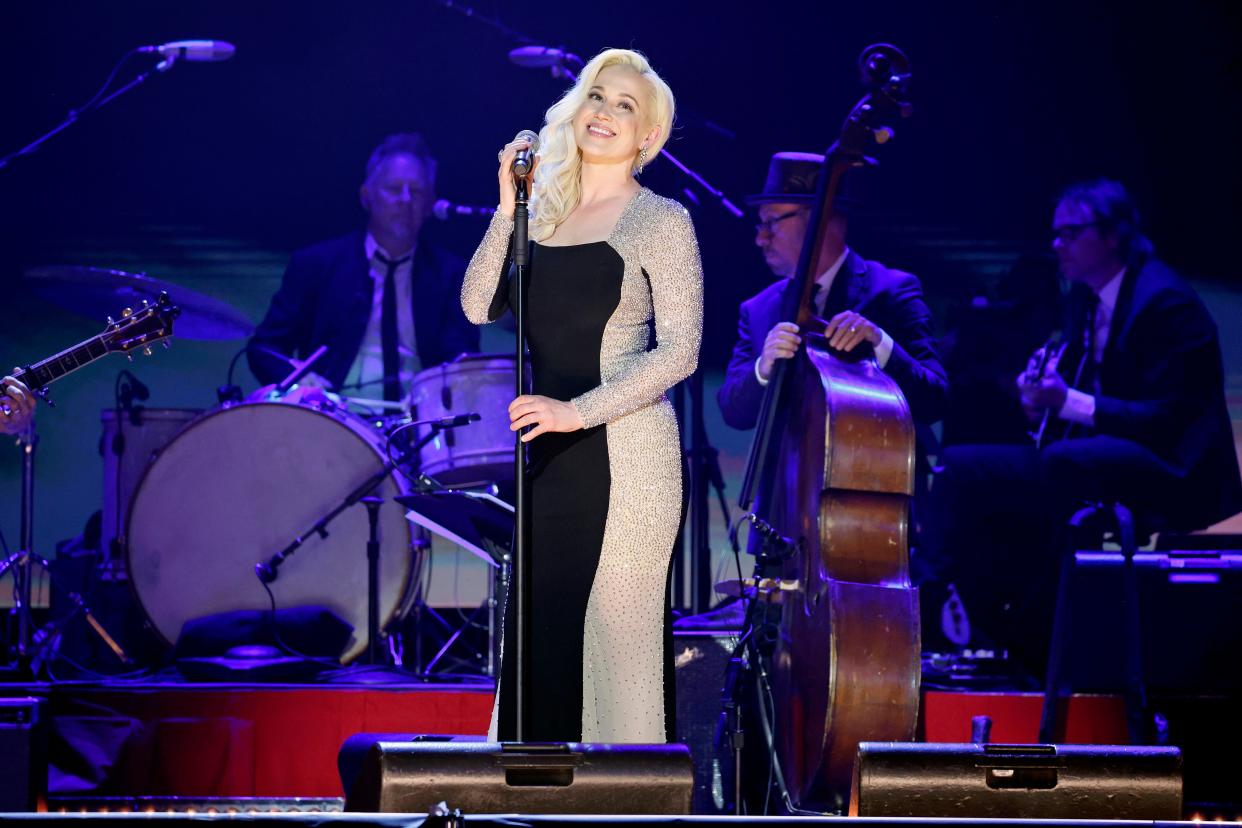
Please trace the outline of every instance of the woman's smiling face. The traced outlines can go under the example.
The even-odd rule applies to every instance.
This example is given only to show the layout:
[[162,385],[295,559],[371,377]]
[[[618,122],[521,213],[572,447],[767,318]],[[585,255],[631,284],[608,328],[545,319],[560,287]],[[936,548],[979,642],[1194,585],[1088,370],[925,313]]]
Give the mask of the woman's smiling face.
[[651,91],[648,81],[632,68],[624,65],[610,65],[599,72],[574,120],[575,138],[585,159],[596,163],[618,162],[631,163],[642,145],[650,139],[648,125]]

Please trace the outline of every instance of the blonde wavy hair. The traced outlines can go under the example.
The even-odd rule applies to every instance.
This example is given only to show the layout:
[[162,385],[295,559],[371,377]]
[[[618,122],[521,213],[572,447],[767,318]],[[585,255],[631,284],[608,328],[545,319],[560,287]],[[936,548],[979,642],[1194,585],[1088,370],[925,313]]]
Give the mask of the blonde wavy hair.
[[[652,68],[645,56],[637,51],[613,48],[602,51],[589,61],[579,75],[577,81],[545,113],[545,122],[539,134],[540,152],[531,195],[530,237],[537,242],[548,238],[579,204],[582,157],[573,132],[573,119],[585,101],[600,72],[610,66],[621,65],[630,67],[649,82],[650,105],[644,108],[647,114],[643,131],[659,125],[659,134],[647,148],[648,163],[656,158],[670,135],[675,112],[674,96],[668,85]],[[637,152],[631,166],[632,174],[638,168]]]

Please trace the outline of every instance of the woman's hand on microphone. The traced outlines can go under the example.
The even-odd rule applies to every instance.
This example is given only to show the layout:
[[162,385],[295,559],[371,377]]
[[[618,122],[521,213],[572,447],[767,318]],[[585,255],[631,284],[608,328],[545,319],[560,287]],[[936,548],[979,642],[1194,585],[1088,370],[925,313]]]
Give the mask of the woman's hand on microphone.
[[540,395],[523,395],[514,399],[508,408],[511,420],[510,430],[515,431],[528,426],[535,425],[532,430],[521,436],[522,442],[528,442],[541,434],[548,432],[571,432],[583,429],[584,423],[576,407],[571,402],[564,402]]
[[[499,186],[499,200],[498,211],[511,218],[514,214],[516,203],[515,184],[512,172],[514,159],[518,151],[531,147],[529,141],[523,139],[509,142],[500,152],[498,176]],[[532,177],[534,169],[538,166],[538,157],[536,156],[531,172]]]

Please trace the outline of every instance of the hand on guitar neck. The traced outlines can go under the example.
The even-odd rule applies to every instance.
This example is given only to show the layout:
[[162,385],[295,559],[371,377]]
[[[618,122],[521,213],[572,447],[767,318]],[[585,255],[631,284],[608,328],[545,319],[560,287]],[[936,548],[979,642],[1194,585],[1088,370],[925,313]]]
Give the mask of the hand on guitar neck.
[[1068,385],[1057,370],[1065,349],[1065,343],[1048,342],[1031,356],[1026,369],[1015,378],[1021,403],[1028,420],[1037,427],[1030,433],[1037,446],[1041,444],[1050,419],[1056,416],[1064,404],[1068,393]]
[[11,376],[5,376],[2,381],[0,396],[0,432],[7,434],[16,434],[25,430],[33,418],[36,402],[34,393],[21,381]]
[[163,342],[165,346],[173,331],[173,322],[180,313],[180,309],[172,305],[166,293],[161,293],[154,305],[146,300],[137,312],[127,308],[118,320],[109,319],[103,332],[72,347],[38,362],[15,369],[14,376],[6,376],[0,383],[0,433],[15,434],[25,431],[33,419],[36,397],[42,397],[49,406],[54,405],[47,395],[47,385],[111,353],[130,354],[137,349],[150,356],[152,345]]

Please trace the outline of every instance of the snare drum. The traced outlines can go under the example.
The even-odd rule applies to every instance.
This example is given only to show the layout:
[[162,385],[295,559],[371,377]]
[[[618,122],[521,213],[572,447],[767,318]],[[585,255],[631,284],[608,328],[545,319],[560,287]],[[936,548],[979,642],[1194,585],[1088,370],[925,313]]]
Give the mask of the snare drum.
[[[153,460],[135,491],[128,518],[128,569],[139,602],[154,627],[168,643],[176,642],[185,621],[211,614],[269,608],[269,601],[255,573],[255,563],[267,560],[313,526],[385,463],[383,436],[347,411],[281,402],[260,402],[236,405],[209,412],[186,426]],[[313,534],[282,564],[272,588],[279,609],[307,604],[327,607],[353,626],[355,632],[341,659],[348,662],[367,647],[367,545],[369,526],[365,506],[358,504],[345,510],[329,525],[326,538]],[[417,569],[404,508],[391,499],[409,491],[399,476],[388,476],[373,493],[386,499],[380,510],[380,628],[403,615],[413,597]]]
[[[455,360],[423,371],[416,375],[411,383],[410,414],[415,421],[477,412],[482,419],[467,425],[443,431],[419,451],[420,471],[446,485],[461,486],[475,483],[512,481],[514,473],[515,434],[509,428],[508,406],[515,396],[515,359],[511,356],[489,355],[463,355]],[[418,428],[420,437],[426,434],[427,428]]]

